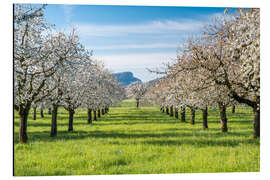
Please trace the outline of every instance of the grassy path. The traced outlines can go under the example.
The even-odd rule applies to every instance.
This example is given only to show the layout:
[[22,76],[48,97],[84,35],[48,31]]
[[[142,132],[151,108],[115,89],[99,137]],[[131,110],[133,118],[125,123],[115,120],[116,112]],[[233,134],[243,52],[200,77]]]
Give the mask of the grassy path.
[[[134,101],[124,101],[117,107],[112,107],[109,113],[93,123],[92,125],[87,124],[87,112],[82,110],[76,113],[74,119],[74,132],[67,132],[68,124],[68,113],[62,109],[59,111],[58,130],[58,136],[54,138],[49,137],[50,129],[50,116],[46,114],[44,120],[39,117],[35,122],[30,115],[28,123],[29,143],[25,145],[18,144],[18,135],[19,125],[18,116],[15,112],[14,158],[15,162],[15,176],[48,175],[105,174],[131,174],[154,173],[179,173],[202,172],[226,172],[259,171],[259,140],[252,140],[252,113],[250,109],[241,108],[237,108],[235,114],[228,113],[228,117],[229,133],[221,133],[218,118],[218,113],[214,110],[210,110],[209,115],[209,130],[202,130],[201,112],[196,112],[196,124],[182,123],[162,113],[155,107],[142,107],[136,110]],[[190,114],[187,112],[187,122]]]

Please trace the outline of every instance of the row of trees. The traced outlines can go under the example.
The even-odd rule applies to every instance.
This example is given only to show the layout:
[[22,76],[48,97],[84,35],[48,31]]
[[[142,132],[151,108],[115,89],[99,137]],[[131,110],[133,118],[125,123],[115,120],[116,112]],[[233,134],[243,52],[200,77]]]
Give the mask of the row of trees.
[[149,89],[145,96],[149,102],[161,105],[161,110],[175,107],[177,112],[180,107],[183,115],[186,107],[191,109],[191,116],[194,123],[195,109],[202,109],[204,120],[203,127],[207,129],[207,113],[208,107],[218,107],[220,114],[221,129],[223,133],[228,131],[227,125],[226,108],[238,104],[242,104],[253,108],[254,116],[254,138],[260,138],[260,13],[259,9],[249,9],[247,10],[239,9],[237,13],[229,13],[226,9],[224,17],[216,17],[211,24],[205,27],[200,35],[190,38],[186,43],[184,48],[173,63],[167,65],[164,78],[159,79],[157,83]]
[[113,76],[104,66],[102,62],[91,60],[92,53],[85,49],[85,47],[80,43],[79,38],[76,34],[74,28],[69,34],[61,32],[55,32],[54,27],[46,21],[43,14],[45,6],[38,7],[31,7],[31,5],[23,5],[19,4],[14,6],[14,109],[17,110],[20,118],[20,123],[19,142],[23,143],[27,142],[27,121],[30,108],[36,109],[36,107],[47,108],[52,108],[51,136],[57,135],[57,111],[60,106],[64,107],[69,113],[69,123],[68,130],[73,131],[73,117],[76,109],[80,107],[88,109],[88,122],[91,123],[91,111],[95,113],[101,109],[106,109],[110,106],[123,98],[124,91],[120,86]]
[[139,108],[140,100],[143,99],[143,98],[147,91],[147,89],[144,83],[142,83],[138,81],[135,82],[129,85],[125,88],[127,98],[134,98],[136,101],[136,107]]

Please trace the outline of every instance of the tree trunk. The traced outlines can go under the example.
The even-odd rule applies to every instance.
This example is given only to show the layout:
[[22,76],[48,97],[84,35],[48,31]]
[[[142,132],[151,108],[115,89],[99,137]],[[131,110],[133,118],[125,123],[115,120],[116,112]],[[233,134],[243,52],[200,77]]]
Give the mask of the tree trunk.
[[98,118],[102,117],[101,116],[101,113],[99,108],[98,110]]
[[30,106],[24,108],[22,107],[20,107],[19,111],[20,121],[20,125],[19,140],[20,143],[26,143],[28,139],[27,132],[27,121],[30,108]]
[[179,109],[175,108],[175,118],[178,119],[178,110]]
[[51,108],[48,108],[48,114],[51,114]]
[[105,110],[105,114],[108,113],[108,107],[106,105]]
[[94,110],[94,121],[97,121],[96,110]]
[[163,105],[162,109],[162,113],[164,113],[165,112],[164,107]]
[[195,112],[194,108],[190,108],[191,113],[190,124],[194,125],[195,123]]
[[166,107],[166,114],[170,115],[169,114],[169,109],[170,108]]
[[233,105],[232,108],[232,113],[235,113],[235,105]]
[[58,105],[54,104],[53,103],[52,115],[51,130],[50,136],[53,137],[57,135],[57,117],[58,109]]
[[105,111],[103,107],[101,113],[102,111],[102,115],[106,114],[105,113]]
[[73,131],[73,123],[74,111],[75,110],[71,109],[69,111],[69,126],[68,131]]
[[227,132],[228,130],[227,123],[226,110],[226,106],[220,103],[219,104],[220,117],[221,127],[222,132]]
[[38,108],[34,107],[33,108],[33,120],[36,120],[36,109]]
[[181,122],[186,122],[185,117],[185,107],[181,107]]
[[92,122],[92,109],[88,108],[88,124],[91,124]]
[[203,129],[207,129],[208,127],[208,123],[207,119],[208,117],[208,108],[207,107],[204,109],[202,109],[203,119]]
[[136,99],[136,108],[139,108],[139,99]]
[[257,107],[256,105],[253,109],[254,115],[254,136],[253,134],[254,139],[256,139],[260,137],[260,111]]
[[173,117],[173,106],[170,106],[170,116]]
[[40,108],[40,114],[41,118],[44,118],[43,108]]

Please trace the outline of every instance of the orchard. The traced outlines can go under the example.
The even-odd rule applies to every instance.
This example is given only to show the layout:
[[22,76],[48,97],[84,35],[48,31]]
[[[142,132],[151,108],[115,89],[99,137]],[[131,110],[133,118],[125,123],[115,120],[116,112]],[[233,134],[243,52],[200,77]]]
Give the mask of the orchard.
[[20,129],[19,142],[26,143],[28,138],[27,133],[27,126],[29,111],[32,106],[35,110],[38,105],[52,109],[51,136],[56,136],[57,132],[57,112],[59,106],[64,107],[69,113],[68,131],[73,131],[73,117],[76,109],[80,107],[85,107],[89,109],[89,123],[91,123],[91,112],[93,109],[96,120],[96,112],[101,110],[108,109],[109,106],[117,102],[123,98],[121,91],[123,90],[110,73],[102,64],[102,62],[92,60],[90,52],[80,43],[79,38],[74,29],[68,34],[61,32],[56,32],[51,24],[45,21],[43,13],[45,6],[41,6],[40,8],[30,7],[26,5],[16,5],[14,11],[14,95],[14,107],[20,117]]
[[260,10],[255,8],[233,10],[227,8],[222,16],[216,16],[195,35],[187,38],[174,59],[165,64],[163,69],[147,70],[154,74],[162,75],[150,83],[136,81],[125,87],[119,83],[109,67],[102,61],[93,57],[94,52],[84,45],[77,29],[73,28],[66,32],[59,31],[57,27],[46,20],[44,13],[47,5],[36,6],[17,4],[14,7],[14,52],[13,56],[14,66],[14,142],[15,175],[62,175],[163,173],[194,172],[222,172],[259,171],[260,159]]
[[173,107],[180,108],[184,111],[186,107],[190,108],[192,113],[191,124],[194,124],[194,109],[202,110],[204,122],[203,124],[204,128],[208,128],[207,123],[207,107],[219,108],[221,128],[222,132],[228,132],[226,110],[229,105],[235,107],[236,104],[247,106],[253,108],[254,116],[254,138],[260,138],[260,73],[260,48],[259,44],[260,36],[259,22],[260,23],[259,9],[251,9],[247,10],[239,9],[237,15],[229,15],[227,9],[224,16],[215,18],[212,24],[207,25],[199,36],[195,38],[190,38],[186,43],[186,47],[178,56],[175,61],[169,65],[164,73],[165,77],[160,79],[148,92],[147,99],[154,104],[160,105],[162,111],[165,108],[167,112],[169,107],[173,113]]

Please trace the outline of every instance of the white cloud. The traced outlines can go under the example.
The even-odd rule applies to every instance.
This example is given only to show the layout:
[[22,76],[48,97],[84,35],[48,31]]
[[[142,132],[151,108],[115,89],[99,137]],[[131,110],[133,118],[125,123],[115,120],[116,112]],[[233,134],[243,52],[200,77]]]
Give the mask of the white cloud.
[[[144,81],[148,81],[157,77],[157,75],[149,73],[146,69],[147,68],[153,69],[165,67],[164,64],[170,62],[176,58],[176,49],[183,47],[178,43],[182,42],[180,38],[185,39],[188,34],[200,31],[205,23],[205,20],[200,20],[183,19],[178,21],[174,20],[152,21],[139,24],[112,24],[108,25],[88,24],[77,24],[79,36],[86,42],[87,49],[98,50],[122,50],[117,54],[94,54],[94,59],[102,60],[108,69],[114,72],[118,72],[129,71],[133,72],[136,77],[138,77]],[[175,48],[175,52],[155,53],[140,53],[141,50],[148,49],[157,49],[159,48]],[[131,48],[134,53],[122,54]]]
[[121,54],[113,55],[115,54],[109,55],[94,55],[93,58],[95,59],[102,60],[109,68],[112,67],[112,68],[119,67],[129,67],[127,66],[136,67],[154,67],[170,61],[176,58],[176,52],[174,53],[143,53],[125,54]]
[[116,24],[118,25],[106,25],[84,24],[80,24],[78,25],[78,29],[79,33],[83,36],[98,36],[105,37],[116,36],[120,36],[134,34],[168,34],[172,32],[187,31],[195,31],[201,28],[203,24],[201,21],[187,20],[177,21],[168,20],[164,21],[154,21],[147,23],[140,24],[122,25]]
[[173,62],[171,61],[176,58],[176,51],[175,53],[171,52],[173,53],[144,53],[124,54],[114,55],[116,54],[108,55],[94,55],[93,59],[95,59],[102,60],[107,68],[114,72],[118,72],[129,71],[133,72],[135,75],[144,81],[147,81],[155,78],[158,77],[154,74],[149,73],[146,69],[147,68],[153,69],[165,67],[163,65],[169,62]]
[[72,5],[61,5],[61,8],[63,8],[65,17],[66,24],[67,22],[68,24],[71,23],[71,19],[73,16],[73,12],[72,12],[74,8]]
[[100,50],[104,50],[121,49],[145,49],[162,48],[174,48],[176,49],[178,44],[174,43],[154,43],[150,44],[123,44],[117,45],[105,46],[101,46],[87,47],[87,49]]

